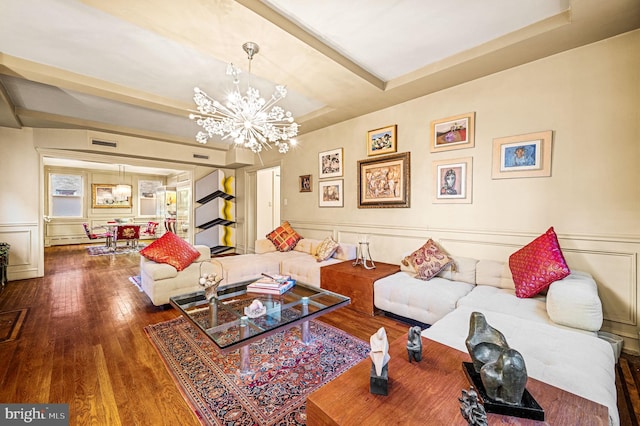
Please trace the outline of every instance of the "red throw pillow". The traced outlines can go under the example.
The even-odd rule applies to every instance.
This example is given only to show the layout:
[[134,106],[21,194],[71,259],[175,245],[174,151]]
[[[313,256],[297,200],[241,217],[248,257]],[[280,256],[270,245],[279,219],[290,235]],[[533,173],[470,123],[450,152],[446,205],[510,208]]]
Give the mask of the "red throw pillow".
[[146,258],[154,261],[158,263],[165,263],[171,265],[179,271],[183,270],[196,260],[201,255],[198,250],[183,239],[171,232],[167,232],[161,237],[140,251],[140,254]]
[[283,224],[265,236],[270,240],[280,252],[286,252],[292,250],[300,239],[303,239],[290,225],[287,220]]
[[521,249],[511,255],[509,259],[509,265],[515,285],[516,296],[522,298],[532,297],[544,290],[553,282],[564,278],[571,273],[566,263],[553,228],[552,226],[543,234]]

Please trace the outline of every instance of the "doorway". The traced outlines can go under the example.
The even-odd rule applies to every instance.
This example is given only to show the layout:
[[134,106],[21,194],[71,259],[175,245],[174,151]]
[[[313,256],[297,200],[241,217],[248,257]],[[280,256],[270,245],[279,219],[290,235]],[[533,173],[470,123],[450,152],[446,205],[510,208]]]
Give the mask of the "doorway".
[[258,238],[264,238],[264,236],[280,225],[280,166],[257,170],[256,201],[256,234]]

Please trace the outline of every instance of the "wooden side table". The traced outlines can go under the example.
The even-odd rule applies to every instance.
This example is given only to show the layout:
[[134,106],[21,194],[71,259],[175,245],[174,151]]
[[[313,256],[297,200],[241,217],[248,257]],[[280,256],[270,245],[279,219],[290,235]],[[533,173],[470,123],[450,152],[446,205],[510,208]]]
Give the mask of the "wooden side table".
[[373,283],[377,280],[393,274],[400,271],[400,266],[396,265],[379,262],[375,262],[376,269],[365,269],[361,265],[353,266],[353,261],[347,261],[322,267],[320,271],[321,283],[321,288],[347,296],[351,298],[351,303],[347,308],[373,316],[375,311],[374,302]]
[[[439,343],[423,338],[423,359],[418,363],[409,364],[406,347],[407,335],[390,344],[389,379],[389,395],[385,396],[371,394],[369,388],[371,361],[369,357],[307,397],[307,425],[316,426],[366,424],[370,426],[385,426],[390,424],[417,425],[468,425],[460,413],[459,397],[462,389],[469,389],[470,385],[463,371],[462,362],[470,362],[469,355]],[[545,423],[521,418],[488,413],[488,424],[531,425],[608,425],[608,411],[607,407],[529,377],[527,389],[545,411]]]

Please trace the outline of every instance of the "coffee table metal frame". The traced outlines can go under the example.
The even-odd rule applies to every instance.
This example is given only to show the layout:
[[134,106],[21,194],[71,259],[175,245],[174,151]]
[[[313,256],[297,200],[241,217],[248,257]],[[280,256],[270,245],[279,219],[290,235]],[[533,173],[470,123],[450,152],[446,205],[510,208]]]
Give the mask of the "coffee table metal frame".
[[[319,316],[349,304],[350,298],[333,292],[301,283],[297,283],[292,289],[281,295],[273,295],[257,293],[247,293],[246,286],[256,280],[219,287],[218,297],[210,301],[206,299],[204,290],[183,295],[170,297],[170,304],[174,307],[201,332],[214,342],[224,355],[240,348],[239,373],[244,374],[251,373],[249,357],[249,345],[270,335],[298,325],[301,325],[301,341],[307,345],[313,340],[309,331],[309,321]],[[251,318],[244,313],[244,308],[249,306],[256,299],[260,300],[267,309],[266,314],[257,318]],[[230,320],[220,320],[223,314]],[[232,329],[237,328],[237,332]]]

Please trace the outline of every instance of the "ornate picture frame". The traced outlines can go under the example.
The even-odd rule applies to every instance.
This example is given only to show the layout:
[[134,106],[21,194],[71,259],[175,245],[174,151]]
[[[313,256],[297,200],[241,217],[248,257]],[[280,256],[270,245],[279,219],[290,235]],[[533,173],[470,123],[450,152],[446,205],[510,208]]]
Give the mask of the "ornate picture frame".
[[472,157],[463,157],[465,158],[452,159],[437,161],[433,161],[433,178],[434,190],[433,203],[462,204],[468,204],[472,203]]
[[319,197],[319,207],[344,207],[344,200],[343,179],[336,179],[338,180],[318,181]]
[[[132,196],[124,197],[117,194],[116,190],[117,184],[92,184],[92,208],[132,208]],[[132,194],[131,189],[131,185],[123,185],[129,187],[129,194]]]
[[319,153],[319,179],[337,177],[343,176],[343,147],[331,150],[322,152]]
[[410,208],[410,152],[396,154],[357,161],[358,163],[358,208]]
[[437,120],[431,121],[431,152],[439,152],[467,148],[471,148],[475,146],[474,134],[475,130],[475,111],[470,113],[462,114]]
[[310,175],[303,175],[299,176],[299,192],[312,192],[312,175],[308,174]]
[[492,179],[547,177],[551,176],[551,161],[552,141],[553,131],[550,130],[514,136],[497,138],[493,140]]
[[367,132],[367,156],[383,155],[384,154],[393,153],[397,151],[397,125],[391,125],[389,126],[373,130]]

